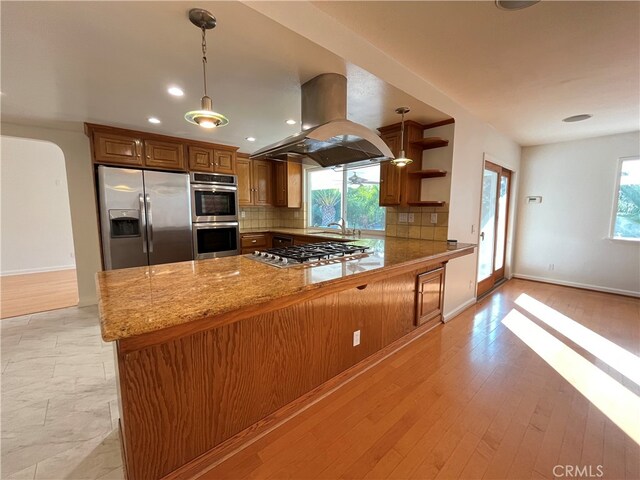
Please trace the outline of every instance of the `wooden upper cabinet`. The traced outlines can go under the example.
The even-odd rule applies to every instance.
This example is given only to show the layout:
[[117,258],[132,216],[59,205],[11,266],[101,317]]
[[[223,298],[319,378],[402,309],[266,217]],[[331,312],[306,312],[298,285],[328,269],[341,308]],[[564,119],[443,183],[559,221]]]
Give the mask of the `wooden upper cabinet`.
[[253,175],[254,197],[254,205],[270,205],[271,203],[272,166],[270,161],[254,160],[252,171]]
[[198,145],[188,145],[189,169],[192,171],[196,171],[210,173],[236,174],[235,161],[235,151],[203,147]]
[[214,154],[214,150],[192,145],[188,145],[188,158],[189,170],[209,173],[213,172]]
[[[402,181],[400,168],[387,161],[380,164],[380,195],[379,202],[380,206],[393,206],[401,204],[401,197]],[[400,150],[400,132],[391,131],[393,132],[382,133],[381,137],[390,148],[394,156],[398,157]]]
[[275,179],[274,186],[274,205],[277,206],[293,208],[302,208],[302,165],[296,162],[280,161],[274,161],[274,175]]
[[144,165],[148,167],[155,168],[173,170],[185,170],[184,153],[184,147],[182,143],[171,142],[152,140],[144,140],[144,153],[145,151]]
[[209,173],[236,174],[236,147],[210,143],[192,141],[180,138],[123,129],[107,126],[85,123],[85,132],[91,140],[93,160],[97,163],[101,163],[164,170],[183,171],[187,170]]
[[141,139],[136,137],[104,132],[94,131],[92,137],[94,161],[103,163],[129,165],[132,166],[143,166],[142,149],[142,143]]
[[252,161],[247,157],[240,155],[238,155],[236,159],[236,165],[238,188],[238,201],[240,206],[246,206],[253,205],[253,194]]
[[250,160],[245,154],[239,154],[235,161],[238,179],[238,195],[239,205],[244,206],[256,206],[271,205],[272,189],[272,165],[270,161],[254,160]]
[[235,164],[235,152],[231,151],[214,149],[214,172],[219,173],[234,174],[236,173]]

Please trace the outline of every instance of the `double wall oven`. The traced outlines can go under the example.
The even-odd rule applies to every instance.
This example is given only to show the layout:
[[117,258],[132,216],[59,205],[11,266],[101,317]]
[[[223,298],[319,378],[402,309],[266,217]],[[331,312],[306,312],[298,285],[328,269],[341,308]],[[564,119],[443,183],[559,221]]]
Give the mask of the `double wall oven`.
[[236,255],[240,254],[240,242],[238,216],[237,176],[232,175],[210,174],[193,172],[190,177],[191,189],[192,223],[194,254],[196,259],[202,259]]

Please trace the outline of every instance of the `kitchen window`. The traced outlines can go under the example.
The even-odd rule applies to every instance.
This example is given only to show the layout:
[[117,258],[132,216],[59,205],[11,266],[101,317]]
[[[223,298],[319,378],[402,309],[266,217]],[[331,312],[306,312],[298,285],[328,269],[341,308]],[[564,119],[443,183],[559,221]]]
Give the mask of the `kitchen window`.
[[619,161],[615,199],[611,224],[611,238],[618,239],[636,241],[640,241],[640,157],[635,157],[631,158],[621,158]]
[[326,227],[331,223],[346,219],[346,227],[364,230],[385,230],[385,208],[379,206],[380,183],[380,168],[376,166],[340,171],[329,169],[310,169],[307,174],[307,189],[309,210],[308,217],[308,225],[314,227]]

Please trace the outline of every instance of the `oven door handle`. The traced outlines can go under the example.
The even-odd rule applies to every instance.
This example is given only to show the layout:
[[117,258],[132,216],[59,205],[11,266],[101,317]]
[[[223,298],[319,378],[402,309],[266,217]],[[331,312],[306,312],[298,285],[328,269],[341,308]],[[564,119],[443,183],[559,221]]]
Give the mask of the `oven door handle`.
[[238,222],[215,222],[213,223],[193,223],[193,229],[197,230],[202,229],[212,229],[221,228],[238,227]]
[[145,202],[143,196],[143,194],[139,194],[140,217],[141,221],[142,245],[143,253],[147,253],[147,220]]
[[150,195],[146,193],[145,199],[147,210],[148,221],[149,231],[149,253],[153,253],[153,230],[152,211],[152,207]]
[[192,184],[190,188],[194,191],[199,191],[212,193],[221,192],[237,192],[237,186],[214,186],[210,185]]

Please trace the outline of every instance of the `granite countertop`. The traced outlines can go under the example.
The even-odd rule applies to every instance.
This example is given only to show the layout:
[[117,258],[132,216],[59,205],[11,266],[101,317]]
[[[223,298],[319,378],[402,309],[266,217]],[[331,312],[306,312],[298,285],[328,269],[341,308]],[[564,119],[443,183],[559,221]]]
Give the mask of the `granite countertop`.
[[[368,257],[315,267],[297,267],[282,269],[260,263],[244,256],[237,256],[98,272],[96,276],[99,296],[99,305],[102,336],[105,341],[124,339],[251,307],[339,282],[357,275],[395,266],[409,265],[443,257],[471,254],[475,245],[461,244],[449,249],[446,242],[440,242],[391,237],[355,239],[357,243],[371,247],[372,251]],[[278,229],[266,229],[284,233],[288,230],[299,232],[298,229]]]

